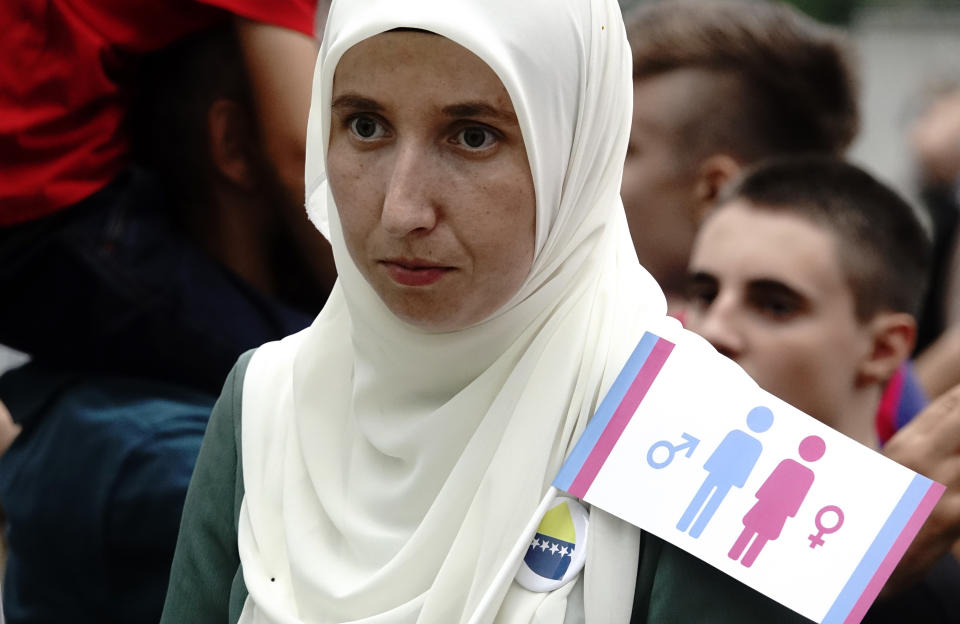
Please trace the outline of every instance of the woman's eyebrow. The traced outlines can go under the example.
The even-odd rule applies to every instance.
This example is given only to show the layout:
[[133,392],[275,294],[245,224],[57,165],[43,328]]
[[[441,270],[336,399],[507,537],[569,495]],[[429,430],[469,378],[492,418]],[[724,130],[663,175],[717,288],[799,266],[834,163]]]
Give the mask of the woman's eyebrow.
[[331,108],[336,109],[361,110],[379,112],[383,112],[383,106],[377,102],[368,98],[352,94],[344,94],[335,98],[332,103]]
[[471,117],[492,117],[508,123],[519,124],[516,115],[512,110],[506,110],[498,108],[484,102],[465,102],[447,106],[442,109],[442,113],[447,116],[456,118]]

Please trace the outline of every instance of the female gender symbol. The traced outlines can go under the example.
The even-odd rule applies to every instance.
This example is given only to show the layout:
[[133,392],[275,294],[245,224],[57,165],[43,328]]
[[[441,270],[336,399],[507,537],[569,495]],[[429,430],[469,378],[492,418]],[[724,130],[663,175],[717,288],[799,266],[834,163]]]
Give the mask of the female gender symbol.
[[[841,509],[834,505],[828,505],[817,512],[815,519],[815,524],[818,530],[817,535],[811,535],[807,538],[811,541],[810,548],[814,548],[824,545],[823,535],[834,533],[841,527],[844,521],[844,515]],[[831,512],[835,513],[837,517],[836,522],[833,526],[827,527],[823,526],[823,517],[827,512]]]

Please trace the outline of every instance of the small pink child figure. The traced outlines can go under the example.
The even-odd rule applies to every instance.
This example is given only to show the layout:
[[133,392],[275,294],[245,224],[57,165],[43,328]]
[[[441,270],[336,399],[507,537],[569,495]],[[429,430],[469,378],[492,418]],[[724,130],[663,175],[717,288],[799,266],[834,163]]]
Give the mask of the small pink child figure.
[[[755,535],[756,537],[741,561],[743,566],[750,567],[767,542],[778,538],[787,519],[796,515],[814,480],[814,472],[809,468],[792,459],[786,459],[780,462],[756,493],[757,502],[743,518],[744,529],[727,555],[736,561]],[[798,449],[800,457],[807,462],[813,462],[821,458],[825,452],[825,441],[817,436],[808,436],[801,441]]]

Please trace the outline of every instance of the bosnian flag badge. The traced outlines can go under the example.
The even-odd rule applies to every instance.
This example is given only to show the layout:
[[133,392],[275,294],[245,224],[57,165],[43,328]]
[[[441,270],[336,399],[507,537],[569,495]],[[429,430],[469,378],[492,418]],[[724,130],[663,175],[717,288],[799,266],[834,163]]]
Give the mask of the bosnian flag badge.
[[558,497],[549,510],[545,513],[529,546],[516,576],[517,582],[526,589],[537,592],[546,592],[555,590],[576,578],[582,569],[585,561],[587,536],[589,517],[585,508],[579,501],[565,497]]

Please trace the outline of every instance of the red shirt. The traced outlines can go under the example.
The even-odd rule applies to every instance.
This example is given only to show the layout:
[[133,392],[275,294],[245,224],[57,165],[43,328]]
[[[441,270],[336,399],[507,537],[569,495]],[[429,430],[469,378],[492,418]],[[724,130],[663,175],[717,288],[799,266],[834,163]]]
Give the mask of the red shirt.
[[131,73],[138,56],[161,48],[186,35],[234,14],[313,35],[316,0],[171,0],[144,2],[133,0],[0,0],[0,121],[0,227],[43,217],[80,201],[103,187],[127,164],[128,140],[124,130],[125,113],[130,100]]

